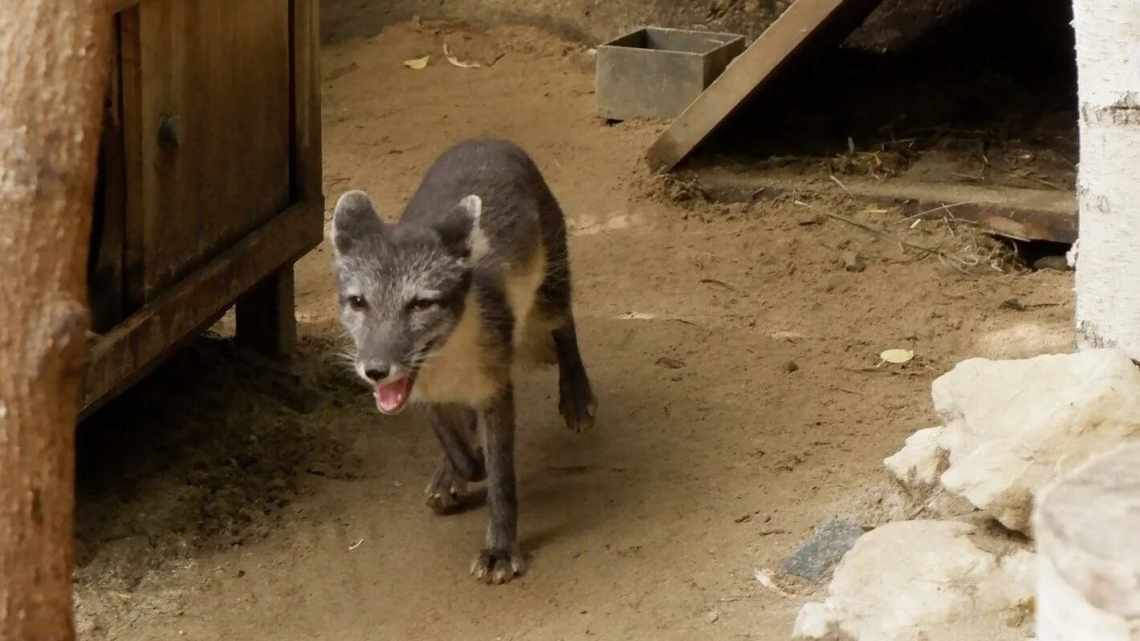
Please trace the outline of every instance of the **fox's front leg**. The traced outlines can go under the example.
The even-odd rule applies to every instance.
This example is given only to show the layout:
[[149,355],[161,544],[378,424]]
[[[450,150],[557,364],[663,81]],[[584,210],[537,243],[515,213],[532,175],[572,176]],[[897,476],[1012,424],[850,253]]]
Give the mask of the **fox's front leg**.
[[486,538],[486,546],[472,563],[471,572],[477,579],[495,584],[505,583],[525,571],[525,563],[518,544],[517,525],[517,497],[514,458],[515,413],[512,387],[508,386],[482,413],[481,429],[488,482],[487,499],[490,517]]
[[425,491],[428,506],[438,514],[450,514],[468,507],[469,499],[465,494],[467,483],[483,481],[486,475],[483,451],[473,445],[477,438],[477,415],[474,409],[453,405],[433,405],[430,410],[432,427],[442,447],[444,455]]

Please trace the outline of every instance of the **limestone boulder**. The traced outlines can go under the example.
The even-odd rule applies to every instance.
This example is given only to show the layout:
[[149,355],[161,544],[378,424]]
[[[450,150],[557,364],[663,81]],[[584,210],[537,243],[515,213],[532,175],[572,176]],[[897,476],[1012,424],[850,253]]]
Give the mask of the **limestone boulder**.
[[837,567],[825,601],[806,604],[798,615],[793,633],[797,640],[854,641],[960,641],[964,639],[986,639],[990,641],[1022,641],[1029,636],[1032,604],[1034,555],[1006,541],[988,542],[975,524],[953,521],[905,521],[888,524],[863,536]]
[[1114,350],[1091,350],[1072,354],[1040,356],[1028,359],[1001,361],[978,359],[965,360],[933,383],[934,406],[945,426],[915,433],[901,452],[885,460],[891,475],[915,493],[930,492],[934,475],[941,489],[965,499],[1011,529],[1028,533],[1034,495],[1048,482],[1099,454],[1140,435],[1140,371],[1125,354]]

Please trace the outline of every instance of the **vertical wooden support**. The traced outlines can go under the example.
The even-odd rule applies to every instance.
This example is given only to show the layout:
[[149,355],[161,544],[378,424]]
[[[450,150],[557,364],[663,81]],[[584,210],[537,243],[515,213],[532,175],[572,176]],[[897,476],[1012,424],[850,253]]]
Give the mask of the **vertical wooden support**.
[[[319,51],[320,37],[319,0],[290,0],[290,28],[293,35],[290,53],[292,88],[291,119],[293,130],[291,156],[292,193],[294,202],[323,203],[322,164],[320,55]],[[313,224],[323,230],[323,216],[314,217]]]
[[1136,544],[1140,527],[1140,445],[1132,444],[1092,460],[1040,494],[1034,517],[1034,529],[1038,550],[1037,600],[1037,641],[1140,641],[1140,547]]
[[290,263],[271,275],[239,299],[236,305],[236,338],[239,343],[269,356],[285,356],[293,350],[296,340],[296,323],[294,313],[294,266]]
[[26,0],[5,4],[0,13],[0,84],[5,94],[0,103],[0,485],[0,641],[69,641],[74,638],[72,619],[72,566],[74,483],[74,436],[83,379],[89,322],[86,279],[97,157],[110,57],[111,20],[104,0]]
[[[291,195],[294,202],[322,202],[319,48],[318,0],[291,0],[289,9],[291,38],[290,43],[290,116]],[[239,342],[269,355],[282,356],[293,350],[296,339],[296,323],[294,313],[294,280],[293,267],[292,262],[268,278],[239,300],[236,306],[237,325],[236,337]],[[318,235],[323,224],[323,216],[314,216],[310,223]]]
[[108,330],[125,317],[125,294],[126,214],[127,191],[123,107],[121,97],[121,72],[123,68],[121,55],[119,15],[113,21],[112,40],[112,60],[110,68],[106,110],[99,153],[99,168],[93,217],[91,252],[88,262],[88,278],[93,330],[99,334]]
[[1079,218],[1076,281],[1076,316],[1079,342],[1082,348],[1116,347],[1140,361],[1140,252],[1135,251],[1140,241],[1140,15],[1134,2],[1089,0],[1074,0],[1080,115],[1080,161],[1078,182]]

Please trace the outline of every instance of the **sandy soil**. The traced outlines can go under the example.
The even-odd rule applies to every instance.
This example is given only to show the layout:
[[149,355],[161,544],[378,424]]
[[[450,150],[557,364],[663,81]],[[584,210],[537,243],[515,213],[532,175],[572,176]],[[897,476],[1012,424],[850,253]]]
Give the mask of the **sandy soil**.
[[[439,452],[422,416],[383,419],[341,362],[327,247],[310,254],[297,266],[301,350],[287,368],[241,353],[223,338],[203,339],[82,429],[76,611],[82,639],[331,640],[786,639],[798,605],[820,586],[788,583],[792,598],[775,594],[753,579],[756,569],[774,568],[822,522],[838,514],[872,527],[900,511],[879,463],[913,430],[932,424],[928,384],[957,361],[972,356],[1017,356],[1070,348],[1071,276],[1024,270],[971,231],[941,223],[900,224],[898,214],[852,200],[763,199],[730,207],[708,203],[684,187],[647,178],[639,156],[660,128],[652,123],[608,125],[594,116],[590,59],[583,49],[529,28],[500,28],[482,34],[444,25],[407,23],[368,39],[348,38],[324,49],[325,190],[330,204],[346,188],[366,188],[388,214],[396,212],[434,156],[463,137],[487,134],[512,138],[532,152],[570,216],[580,338],[601,405],[597,430],[579,437],[565,431],[557,414],[553,371],[519,383],[521,531],[532,571],[509,586],[487,587],[467,577],[467,564],[481,542],[485,512],[437,518],[424,506],[422,492]],[[441,55],[444,39],[460,57],[495,64],[477,70],[451,67]],[[903,366],[880,365],[881,349],[913,348],[917,358]],[[895,236],[943,251],[923,256],[900,246]],[[431,54],[431,64],[421,72],[404,68],[400,61]],[[830,212],[889,232],[877,235],[828,216]]]

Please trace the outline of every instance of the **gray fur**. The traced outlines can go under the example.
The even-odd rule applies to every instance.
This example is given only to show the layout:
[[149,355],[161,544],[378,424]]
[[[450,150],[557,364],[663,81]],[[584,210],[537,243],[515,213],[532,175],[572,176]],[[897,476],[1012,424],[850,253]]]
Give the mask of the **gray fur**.
[[490,518],[485,547],[472,564],[471,574],[487,582],[502,583],[523,572],[525,565],[518,546],[514,442],[515,421],[512,369],[520,361],[558,362],[560,374],[560,410],[569,428],[580,430],[592,427],[596,404],[578,347],[571,305],[571,284],[563,213],[536,166],[525,152],[507,141],[480,140],[461,143],[445,152],[430,168],[396,224],[383,223],[365,193],[351,190],[339,199],[334,216],[333,237],[341,319],[356,344],[355,371],[371,384],[412,379],[411,400],[429,405],[433,429],[445,453],[427,489],[429,505],[439,513],[451,513],[463,505],[465,483],[486,480]]

